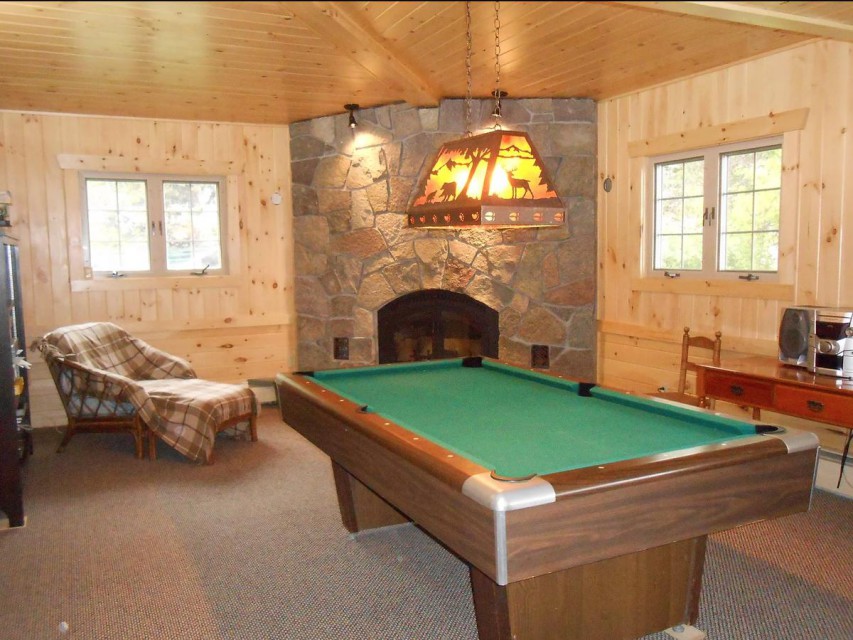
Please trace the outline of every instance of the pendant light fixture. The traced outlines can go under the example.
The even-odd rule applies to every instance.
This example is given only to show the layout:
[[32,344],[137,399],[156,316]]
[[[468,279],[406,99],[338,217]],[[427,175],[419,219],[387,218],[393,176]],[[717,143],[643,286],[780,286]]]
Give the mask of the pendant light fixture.
[[493,130],[479,135],[471,134],[471,57],[472,47],[470,1],[466,1],[466,65],[467,87],[465,103],[466,132],[463,138],[443,145],[416,193],[408,212],[409,227],[433,228],[462,227],[550,227],[562,225],[565,220],[565,210],[553,187],[543,163],[526,132],[501,130],[502,108],[501,100],[508,94],[500,89],[500,39],[499,2],[495,2],[495,54],[496,86],[494,91],[495,105],[492,115],[496,121]]

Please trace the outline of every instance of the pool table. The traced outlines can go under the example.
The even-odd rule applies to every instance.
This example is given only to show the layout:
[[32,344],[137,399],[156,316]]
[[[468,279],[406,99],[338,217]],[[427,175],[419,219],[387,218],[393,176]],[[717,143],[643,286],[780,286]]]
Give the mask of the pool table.
[[343,524],[351,533],[412,520],[469,565],[478,632],[481,640],[585,640],[633,638],[697,620],[707,534],[753,522],[808,510],[819,448],[814,434],[733,419],[705,410],[623,392],[478,357],[277,375],[276,388],[282,419],[330,457]]

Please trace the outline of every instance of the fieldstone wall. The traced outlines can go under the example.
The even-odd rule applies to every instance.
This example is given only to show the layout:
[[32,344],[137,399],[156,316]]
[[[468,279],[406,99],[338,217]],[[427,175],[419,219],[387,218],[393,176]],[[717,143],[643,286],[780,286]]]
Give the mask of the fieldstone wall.
[[[291,124],[291,140],[299,368],[320,369],[377,363],[376,310],[399,296],[419,289],[436,288],[467,294],[500,312],[500,359],[529,367],[532,345],[549,345],[551,370],[588,380],[595,380],[596,331],[594,310],[595,290],[596,104],[588,99],[532,99],[503,101],[503,129],[527,131],[544,161],[568,212],[566,225],[551,229],[503,229],[409,230],[405,212],[416,187],[442,143],[465,134],[464,100],[445,100],[435,109],[399,104],[357,111],[358,128],[349,129],[346,114]],[[473,101],[473,131],[491,127],[492,101]],[[350,360],[333,359],[334,337],[349,337]]]

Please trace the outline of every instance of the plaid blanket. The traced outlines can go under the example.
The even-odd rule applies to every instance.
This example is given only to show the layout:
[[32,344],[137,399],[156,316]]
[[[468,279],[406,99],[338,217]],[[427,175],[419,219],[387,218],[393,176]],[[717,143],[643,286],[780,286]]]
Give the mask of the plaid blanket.
[[[132,405],[150,430],[182,454],[194,461],[210,462],[216,434],[221,431],[229,435],[249,435],[249,420],[257,411],[257,400],[251,389],[238,385],[213,382],[199,379],[187,361],[157,349],[130,335],[117,325],[107,322],[97,322],[63,327],[46,334],[39,343],[39,349],[45,358],[68,359],[91,372],[85,378],[86,389],[76,370],[66,366],[56,384],[68,385],[77,403],[86,406],[87,397],[108,397],[119,407]],[[100,400],[98,407],[110,406]]]

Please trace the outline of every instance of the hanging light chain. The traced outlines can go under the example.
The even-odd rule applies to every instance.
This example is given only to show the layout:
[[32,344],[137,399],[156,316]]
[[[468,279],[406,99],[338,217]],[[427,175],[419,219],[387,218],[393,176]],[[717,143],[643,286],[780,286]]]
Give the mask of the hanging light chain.
[[472,133],[472,64],[471,66],[472,52],[471,13],[470,0],[466,0],[465,6],[466,10],[466,75],[467,83],[466,88],[465,111],[465,137],[470,137]]
[[495,88],[496,94],[500,89],[500,57],[501,53],[500,38],[500,22],[499,13],[500,1],[496,0],[494,4],[494,12],[495,10],[494,18],[495,40],[495,69],[496,81]]
[[501,129],[500,123],[502,116],[501,109],[502,111],[501,98],[507,94],[500,89],[501,76],[500,75],[500,57],[501,53],[500,36],[500,28],[501,24],[499,15],[500,1],[496,0],[494,4],[495,59],[495,87],[492,95],[494,96],[495,102],[492,114],[495,121],[494,125],[494,129]]

